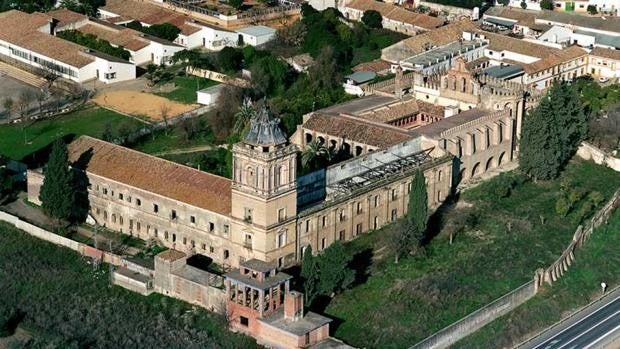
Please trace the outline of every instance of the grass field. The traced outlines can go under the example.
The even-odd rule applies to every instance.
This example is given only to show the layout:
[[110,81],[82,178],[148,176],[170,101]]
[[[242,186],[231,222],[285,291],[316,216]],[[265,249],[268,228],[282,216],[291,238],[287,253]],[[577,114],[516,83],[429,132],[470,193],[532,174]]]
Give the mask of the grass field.
[[[153,134],[142,139],[131,147],[143,152],[154,154],[177,149],[183,149],[211,145],[215,144],[215,137],[208,123],[208,115],[203,115],[180,123],[173,126],[166,130],[158,130]],[[193,130],[192,137],[188,137],[186,123],[190,123]]]
[[95,137],[101,137],[107,129],[111,131],[112,135],[118,135],[122,129],[135,129],[145,124],[139,121],[99,107],[87,107],[80,110],[54,118],[22,124],[0,125],[0,153],[14,160],[18,160],[31,153],[45,147],[56,139],[69,134],[82,135],[89,135]]
[[[355,346],[371,348],[406,348],[530,280],[533,276],[535,269],[547,265],[557,258],[572,236],[577,224],[572,217],[558,217],[555,212],[555,203],[559,194],[560,180],[538,183],[527,182],[515,188],[508,198],[492,199],[492,183],[487,182],[464,193],[462,198],[475,206],[475,228],[457,236],[453,244],[440,234],[428,246],[424,255],[408,258],[395,265],[387,245],[390,229],[395,229],[398,225],[390,225],[379,231],[365,235],[346,245],[348,251],[357,257],[355,267],[366,271],[366,281],[334,298],[325,310],[326,315],[337,319],[335,336]],[[588,192],[598,191],[607,199],[620,184],[620,175],[609,169],[582,161],[574,161],[561,176],[571,179],[573,188]],[[509,220],[511,229],[506,228]]]
[[[6,346],[12,348],[257,348],[255,341],[248,337],[234,334],[228,331],[223,317],[180,301],[159,295],[143,296],[109,284],[108,265],[94,267],[91,262],[73,251],[36,239],[4,223],[0,223],[0,303],[0,328],[8,316],[10,327],[17,327],[31,336],[30,343],[23,343],[23,339]],[[5,343],[13,340],[4,338]]]
[[456,343],[453,347],[466,349],[511,347],[527,339],[532,335],[558,321],[561,317],[586,305],[601,295],[600,282],[606,282],[610,290],[620,284],[620,255],[617,250],[620,245],[620,209],[610,219],[607,225],[597,228],[591,238],[582,249],[577,252],[576,261],[558,282],[512,312],[496,320],[472,335]]
[[195,104],[197,100],[196,92],[201,89],[202,89],[219,84],[218,82],[194,76],[176,76],[173,81],[177,87],[176,89],[170,92],[161,93],[157,93],[157,95],[176,101],[188,104]]

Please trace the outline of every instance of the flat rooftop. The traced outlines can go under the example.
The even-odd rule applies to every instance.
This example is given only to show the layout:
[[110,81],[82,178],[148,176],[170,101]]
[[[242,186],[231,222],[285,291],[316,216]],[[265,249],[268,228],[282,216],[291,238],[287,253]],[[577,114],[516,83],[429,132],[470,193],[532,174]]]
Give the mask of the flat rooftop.
[[308,312],[301,318],[294,321],[290,319],[286,319],[284,316],[284,311],[282,307],[281,309],[268,317],[258,320],[264,323],[272,326],[288,333],[291,333],[297,336],[302,336],[331,322],[333,320],[313,312]]
[[497,78],[502,79],[509,79],[524,74],[524,69],[520,65],[512,64],[506,65],[500,65],[492,66],[483,70],[484,74]]
[[249,275],[244,275],[240,273],[240,270],[236,269],[224,275],[226,279],[230,279],[238,282],[252,288],[264,290],[265,289],[276,286],[288,280],[292,279],[292,276],[282,272],[277,272],[275,275],[267,277],[264,281],[261,282],[253,278]]
[[240,33],[257,37],[264,36],[272,35],[276,33],[276,29],[261,25],[256,25],[258,26],[252,26],[246,27],[236,30],[237,33]]

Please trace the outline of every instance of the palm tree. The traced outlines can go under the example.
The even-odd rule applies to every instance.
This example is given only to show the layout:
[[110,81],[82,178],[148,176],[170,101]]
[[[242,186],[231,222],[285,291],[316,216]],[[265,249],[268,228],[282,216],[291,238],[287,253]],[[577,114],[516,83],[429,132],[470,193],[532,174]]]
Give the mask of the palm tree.
[[323,160],[329,164],[335,157],[337,153],[334,148],[327,148],[324,144],[314,140],[307,144],[306,147],[302,153],[302,164],[304,168],[315,168],[318,160]]
[[238,134],[243,132],[246,128],[255,113],[255,110],[252,102],[250,98],[245,98],[242,104],[239,108],[239,111],[235,115],[235,124],[233,130],[234,133]]

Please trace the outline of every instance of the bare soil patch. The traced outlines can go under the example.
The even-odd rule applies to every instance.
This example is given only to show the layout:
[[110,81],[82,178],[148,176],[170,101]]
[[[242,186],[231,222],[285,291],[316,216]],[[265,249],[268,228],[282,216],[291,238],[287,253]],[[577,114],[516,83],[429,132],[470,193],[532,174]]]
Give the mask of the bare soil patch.
[[[108,91],[100,94],[93,98],[93,102],[103,107],[109,108],[116,111],[140,117],[145,117],[154,121],[163,121],[162,115],[166,115],[170,119],[174,118],[184,113],[198,108],[197,104],[185,104],[169,100],[169,99],[152,94],[143,92],[121,90],[119,91]],[[167,110],[163,113],[163,109]]]

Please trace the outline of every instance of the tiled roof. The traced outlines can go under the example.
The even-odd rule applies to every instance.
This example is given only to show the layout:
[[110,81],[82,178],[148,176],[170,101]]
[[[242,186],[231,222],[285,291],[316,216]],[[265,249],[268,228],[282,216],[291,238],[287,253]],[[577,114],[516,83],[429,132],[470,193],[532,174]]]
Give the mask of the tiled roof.
[[[189,35],[200,31],[201,28],[197,25],[216,28],[212,26],[201,22],[192,20],[192,18],[147,2],[131,0],[107,0],[105,5],[101,9],[115,14],[125,20],[132,19],[151,25],[155,24],[170,23],[180,28],[183,35]],[[190,21],[198,24],[193,26]]]
[[450,129],[488,115],[489,112],[476,108],[470,110],[464,111],[456,115],[446,118],[442,119],[441,121],[429,124],[415,129],[415,133],[421,135],[432,137],[437,137],[443,132]]
[[81,136],[71,143],[68,148],[71,161],[76,161],[84,154],[91,153],[86,165],[86,172],[147,191],[197,207],[223,215],[229,215],[231,210],[231,184],[230,180],[127,148],[86,136]]
[[561,50],[554,48],[516,38],[494,33],[478,31],[480,35],[485,35],[489,42],[488,50],[497,51],[508,51],[539,58],[543,58],[548,56],[555,52],[560,51]]
[[349,117],[340,115],[336,116],[332,116],[321,114],[314,114],[304,123],[303,128],[326,134],[331,135],[364,144],[380,148],[386,148],[390,146],[404,141],[410,138],[409,132],[390,126],[372,123],[364,120],[356,120],[355,117]]
[[429,30],[442,26],[444,22],[442,19],[419,13],[409,11],[401,7],[386,3],[372,0],[353,0],[346,5],[346,7],[361,11],[374,10],[380,13],[385,18],[395,21],[409,24]]
[[83,21],[88,20],[88,16],[75,12],[74,12],[64,8],[60,8],[62,9],[58,9],[46,12],[46,14],[57,20],[58,20],[57,27],[61,28],[67,25],[74,24]]
[[365,71],[371,71],[376,73],[387,70],[391,68],[391,64],[389,62],[379,59],[378,59],[368,62],[361,63],[353,67],[352,69],[354,72]]
[[620,60],[620,50],[615,50],[606,48],[596,47],[590,52],[590,56],[595,56],[600,57],[609,58],[617,60]]
[[406,39],[382,50],[382,59],[391,62],[397,62],[426,51],[428,46],[430,45],[435,47],[445,45],[460,39],[464,31],[476,31],[477,28],[473,22],[469,20],[461,20],[433,30]]
[[360,118],[373,121],[386,123],[403,118],[403,117],[423,112],[430,115],[438,117],[443,117],[443,107],[435,105],[414,99],[407,99],[390,104],[362,113],[357,116]]
[[93,62],[94,58],[85,53],[86,49],[81,46],[38,30],[47,25],[53,19],[49,16],[41,13],[36,13],[30,14],[15,10],[0,13],[0,40],[2,40],[45,56],[59,61],[71,66],[80,68]]
[[543,23],[554,22],[594,29],[595,29],[620,33],[620,18],[612,16],[600,17],[595,17],[569,13],[565,12],[542,10],[538,15],[536,19],[537,23]]
[[520,24],[529,26],[534,24],[538,11],[530,10],[518,9],[513,7],[505,6],[495,6],[488,9],[484,14],[485,17],[488,16],[503,18],[505,18],[517,21]]
[[94,35],[99,38],[107,41],[114,45],[123,47],[131,51],[137,51],[149,45],[148,41],[140,38],[141,33],[132,29],[121,27],[114,28],[110,26],[103,25],[95,22],[91,22],[79,28],[78,30],[83,33]]
[[586,51],[577,46],[571,46],[567,48],[562,50],[556,50],[549,54],[545,57],[537,61],[530,64],[523,65],[524,71],[529,74],[536,73],[553,67],[565,62],[567,62],[583,56],[587,55]]

